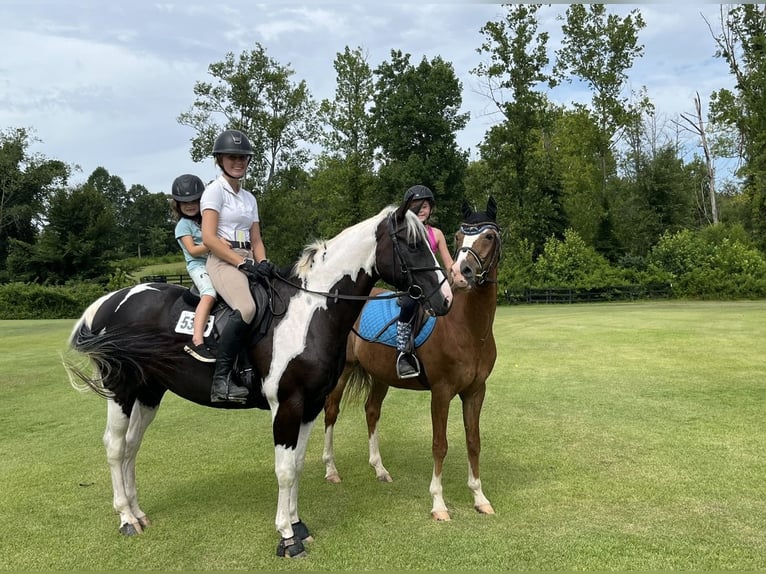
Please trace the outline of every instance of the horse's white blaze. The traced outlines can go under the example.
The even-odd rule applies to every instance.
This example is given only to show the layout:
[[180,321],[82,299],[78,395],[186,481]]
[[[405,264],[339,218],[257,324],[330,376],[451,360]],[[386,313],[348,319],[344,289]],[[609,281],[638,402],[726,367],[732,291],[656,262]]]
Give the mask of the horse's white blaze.
[[[311,291],[328,292],[346,275],[355,281],[360,270],[371,275],[375,261],[376,230],[381,218],[377,218],[373,221],[366,221],[345,230],[335,238],[327,242],[324,247],[314,255],[310,271],[300,277],[305,288]],[[306,348],[307,336],[313,314],[320,310],[327,308],[327,298],[322,295],[301,292],[290,300],[284,318],[274,330],[272,357],[269,373],[263,380],[263,392],[270,404],[273,414],[277,404],[277,392],[280,380],[290,361],[301,354]]]
[[[481,237],[481,233],[476,235],[465,235],[462,243],[461,247],[465,248],[469,248],[473,249],[475,242]],[[455,259],[455,263],[458,264],[463,262],[467,260],[469,251],[465,250],[459,250],[458,257]],[[472,260],[475,256],[471,256]]]

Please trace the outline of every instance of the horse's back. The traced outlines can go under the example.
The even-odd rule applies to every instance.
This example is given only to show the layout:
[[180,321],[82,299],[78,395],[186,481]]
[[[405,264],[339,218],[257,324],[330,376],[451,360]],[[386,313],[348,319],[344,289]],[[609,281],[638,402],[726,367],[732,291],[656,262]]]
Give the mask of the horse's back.
[[168,313],[186,289],[179,285],[164,283],[144,283],[114,291],[95,301],[84,313],[83,320],[93,332],[97,332],[112,325],[123,324],[155,322]]

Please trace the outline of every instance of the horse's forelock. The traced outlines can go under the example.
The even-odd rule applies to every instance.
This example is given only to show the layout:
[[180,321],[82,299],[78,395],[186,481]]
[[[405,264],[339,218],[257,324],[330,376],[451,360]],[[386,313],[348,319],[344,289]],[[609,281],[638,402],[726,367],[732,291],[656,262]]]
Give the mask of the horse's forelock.
[[424,241],[428,240],[425,226],[419,219],[416,214],[409,210],[407,210],[405,218],[407,226],[407,238],[409,243],[415,243],[419,240]]

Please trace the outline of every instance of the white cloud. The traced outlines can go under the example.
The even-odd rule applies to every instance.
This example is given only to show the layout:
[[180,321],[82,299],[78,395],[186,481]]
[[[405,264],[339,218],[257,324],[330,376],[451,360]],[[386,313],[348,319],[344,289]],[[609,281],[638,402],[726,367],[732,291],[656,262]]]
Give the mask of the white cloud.
[[[0,53],[0,129],[30,126],[43,141],[34,151],[83,167],[83,179],[100,165],[129,184],[140,183],[155,191],[166,191],[176,174],[197,169],[203,180],[215,174],[209,163],[195,164],[188,158],[191,129],[177,124],[176,117],[192,106],[194,82],[209,80],[208,65],[223,60],[227,52],[239,54],[261,43],[271,58],[295,70],[294,81],[305,80],[316,99],[333,97],[335,85],[334,57],[347,46],[366,50],[371,68],[390,58],[392,48],[411,54],[412,63],[437,56],[452,62],[464,88],[464,108],[474,119],[459,139],[460,146],[474,148],[497,118],[490,102],[481,93],[480,80],[469,73],[481,60],[476,51],[482,40],[479,30],[487,21],[500,19],[505,10],[498,4],[457,2],[384,4],[379,2],[334,3],[260,2],[247,1],[210,3],[200,0],[149,2],[70,0],[66,3],[43,0],[6,0],[0,4],[0,34],[5,48]],[[725,64],[712,56],[715,46],[700,11],[717,23],[718,5],[647,5],[639,6],[648,26],[640,34],[646,53],[630,74],[633,89],[646,86],[660,113],[670,115],[692,110],[695,90],[705,99],[712,90],[732,85]],[[556,15],[565,12],[566,4],[540,11],[541,29],[551,30],[550,53],[560,37]],[[589,93],[570,88],[552,96],[561,101],[589,101]],[[623,14],[636,6],[614,5],[610,8]]]

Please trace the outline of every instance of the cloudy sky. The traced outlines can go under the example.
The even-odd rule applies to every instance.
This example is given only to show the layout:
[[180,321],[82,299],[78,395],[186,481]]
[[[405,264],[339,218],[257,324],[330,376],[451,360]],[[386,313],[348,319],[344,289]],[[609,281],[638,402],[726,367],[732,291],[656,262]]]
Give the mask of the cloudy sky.
[[[31,127],[39,141],[30,150],[81,167],[73,182],[81,182],[99,165],[123,179],[126,185],[141,184],[156,192],[167,192],[176,175],[190,171],[207,180],[217,175],[212,160],[194,164],[188,156],[193,130],[177,123],[177,116],[191,107],[195,81],[209,81],[208,65],[224,60],[227,51],[238,55],[261,44],[272,59],[295,70],[294,81],[305,80],[315,100],[333,97],[335,86],[334,57],[347,46],[366,50],[371,68],[390,58],[392,48],[411,54],[411,63],[439,56],[452,63],[463,84],[463,111],[471,113],[471,123],[457,138],[463,149],[474,149],[489,126],[498,121],[482,91],[479,79],[468,72],[482,60],[476,49],[483,41],[479,30],[486,22],[502,18],[503,8],[497,3],[460,1],[387,3],[381,0],[300,3],[290,1],[208,0],[1,0],[0,5],[0,130]],[[711,91],[733,84],[724,63],[714,57],[715,46],[703,14],[717,31],[720,18],[720,5],[699,3],[611,5],[609,10],[622,15],[639,6],[647,25],[639,37],[646,53],[630,72],[632,88],[646,87],[662,118],[694,112],[694,93],[699,91],[704,105]],[[541,28],[551,32],[550,52],[556,48],[561,34],[555,15],[565,12],[566,4],[556,4],[541,16]],[[573,90],[560,90],[551,96],[557,101],[568,102],[584,97]]]

